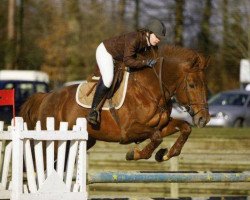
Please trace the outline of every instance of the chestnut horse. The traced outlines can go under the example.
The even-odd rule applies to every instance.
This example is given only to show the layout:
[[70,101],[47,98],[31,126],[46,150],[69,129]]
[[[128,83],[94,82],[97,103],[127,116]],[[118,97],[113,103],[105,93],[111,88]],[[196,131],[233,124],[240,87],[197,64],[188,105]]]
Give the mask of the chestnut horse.
[[[204,127],[209,120],[209,112],[208,112],[205,76],[205,69],[208,63],[204,56],[192,50],[184,48],[165,45],[157,51],[145,51],[150,53],[142,53],[140,56],[147,58],[154,58],[158,61],[154,68],[145,68],[131,71],[128,83],[128,89],[124,103],[122,107],[116,111],[119,119],[119,124],[110,111],[103,110],[101,113],[101,124],[97,127],[93,127],[89,123],[87,127],[89,135],[88,149],[95,145],[96,140],[111,142],[119,142],[120,144],[137,143],[150,139],[150,141],[142,150],[135,148],[127,153],[126,160],[132,160],[147,159],[151,157],[153,152],[160,144],[165,136],[180,132],[179,136],[169,151],[166,149],[162,149],[157,152],[155,157],[158,162],[170,159],[171,157],[179,155],[184,144],[187,140],[191,132],[191,126],[185,121],[171,118],[170,115],[172,108],[171,96],[175,96],[178,102],[183,106],[187,107],[195,125],[199,127]],[[54,117],[57,128],[60,121],[68,121],[71,128],[78,117],[86,117],[90,110],[77,105],[75,98],[77,85],[73,85],[48,93],[38,93],[30,97],[23,105],[20,114],[27,123],[29,129],[34,128],[36,121],[40,120],[45,128],[46,117]]]

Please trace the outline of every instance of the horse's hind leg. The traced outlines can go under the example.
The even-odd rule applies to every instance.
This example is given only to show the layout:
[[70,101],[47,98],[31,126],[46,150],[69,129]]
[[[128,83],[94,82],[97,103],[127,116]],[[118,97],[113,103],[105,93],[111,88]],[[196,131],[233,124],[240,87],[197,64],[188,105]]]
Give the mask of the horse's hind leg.
[[150,139],[151,140],[149,144],[148,144],[141,150],[137,148],[135,148],[131,151],[127,152],[126,156],[126,160],[134,160],[145,159],[149,159],[152,155],[153,151],[160,145],[163,140],[162,139],[161,133],[160,131],[156,131],[152,136]]
[[181,152],[181,151],[191,132],[191,126],[185,121],[176,119],[172,119],[168,125],[162,131],[162,137],[164,137],[175,133],[179,131],[180,131],[181,134],[179,136],[172,147],[171,147],[169,151],[166,150],[168,149],[160,149],[156,154],[156,155],[155,159],[160,162],[163,161],[169,160],[171,157],[178,156]]

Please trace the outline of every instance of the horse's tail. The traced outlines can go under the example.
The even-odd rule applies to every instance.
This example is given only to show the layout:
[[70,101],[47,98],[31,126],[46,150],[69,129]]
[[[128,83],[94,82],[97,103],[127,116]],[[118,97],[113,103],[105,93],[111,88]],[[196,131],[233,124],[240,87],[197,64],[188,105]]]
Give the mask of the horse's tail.
[[37,93],[29,97],[21,107],[19,114],[19,116],[23,118],[25,123],[26,121],[28,126],[29,129],[33,129],[35,126],[35,124],[38,119],[39,112],[39,108],[45,96],[46,98],[47,94],[48,93]]

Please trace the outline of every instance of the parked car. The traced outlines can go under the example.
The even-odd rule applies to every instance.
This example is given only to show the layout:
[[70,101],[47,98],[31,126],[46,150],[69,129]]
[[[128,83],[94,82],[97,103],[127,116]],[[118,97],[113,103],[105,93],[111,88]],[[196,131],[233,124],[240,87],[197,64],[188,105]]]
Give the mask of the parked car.
[[227,91],[219,93],[211,98],[208,102],[209,105],[210,121],[207,125],[210,126],[232,127],[243,127],[250,126],[250,91],[242,90],[230,90],[232,91]]
[[[10,89],[14,88],[15,90],[15,110],[17,117],[20,110],[21,105],[25,102],[28,97],[35,93],[40,92],[48,92],[49,90],[49,78],[47,74],[43,72],[30,70],[0,70],[0,89]],[[0,121],[4,121],[5,123],[9,124],[12,118],[12,107],[10,106],[0,106]]]

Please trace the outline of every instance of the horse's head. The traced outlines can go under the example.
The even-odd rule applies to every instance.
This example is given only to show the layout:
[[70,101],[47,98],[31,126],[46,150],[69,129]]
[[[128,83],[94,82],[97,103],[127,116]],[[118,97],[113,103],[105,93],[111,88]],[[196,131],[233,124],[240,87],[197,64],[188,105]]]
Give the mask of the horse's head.
[[207,89],[205,77],[205,69],[208,64],[208,59],[206,59],[199,54],[195,59],[190,62],[185,62],[181,64],[180,71],[180,75],[177,86],[176,91],[176,97],[178,102],[185,107],[193,119],[194,124],[199,127],[203,127],[209,122],[210,118],[208,110],[207,97]]

